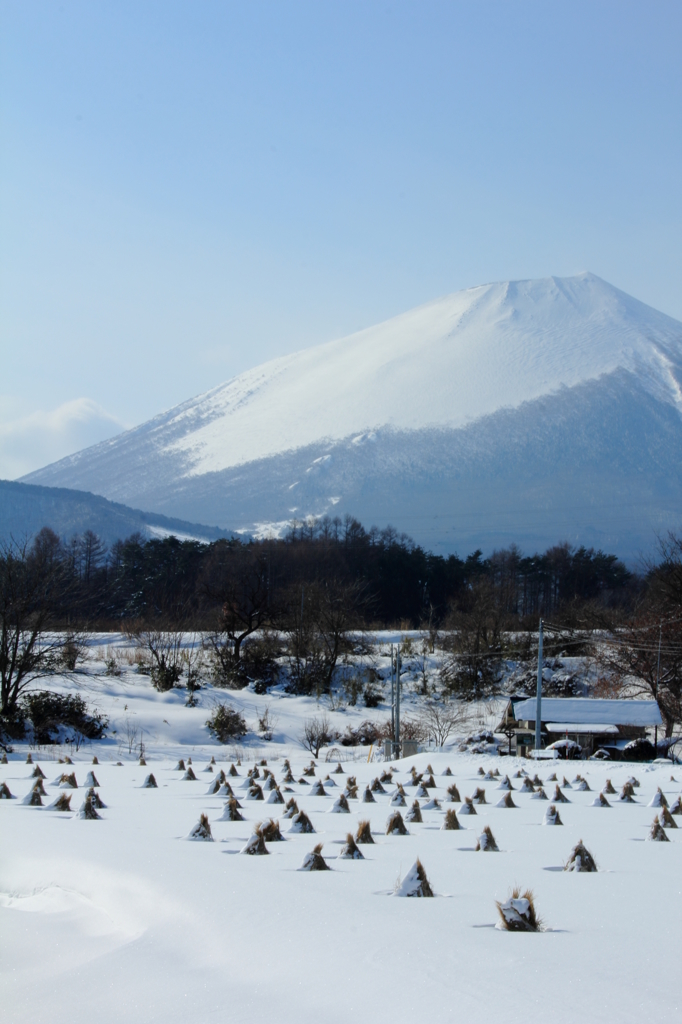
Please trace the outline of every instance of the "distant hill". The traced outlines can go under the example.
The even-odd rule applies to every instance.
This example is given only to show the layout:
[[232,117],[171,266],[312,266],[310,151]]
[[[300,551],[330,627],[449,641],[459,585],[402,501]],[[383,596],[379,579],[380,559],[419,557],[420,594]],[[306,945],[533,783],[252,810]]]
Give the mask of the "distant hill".
[[562,540],[608,550],[628,559],[653,546],[656,533],[679,527],[682,504],[682,325],[587,272],[576,277],[488,284],[448,296],[346,338],[273,360],[114,438],[28,475],[27,482],[92,490],[114,500],[188,519],[207,518],[225,528],[281,533],[293,517],[351,514],[367,526],[390,524],[433,552],[489,550],[515,542],[531,552]]
[[182,539],[209,541],[234,535],[227,531],[153,513],[148,513],[119,504],[88,492],[63,488],[32,485],[11,481],[0,480],[0,541],[7,541],[12,537],[18,541],[33,538],[45,525],[66,539],[90,529],[109,545],[118,539],[124,539],[137,531],[147,538],[174,535]]

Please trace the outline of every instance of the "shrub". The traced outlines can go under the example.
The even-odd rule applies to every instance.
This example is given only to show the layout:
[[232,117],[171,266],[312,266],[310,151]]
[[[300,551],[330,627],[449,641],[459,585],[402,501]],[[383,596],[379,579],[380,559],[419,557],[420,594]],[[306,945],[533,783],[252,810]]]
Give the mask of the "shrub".
[[367,684],[364,689],[363,694],[363,698],[366,708],[376,708],[381,704],[383,697],[382,692],[375,686],[371,684]]
[[98,711],[92,711],[80,695],[62,694],[49,691],[38,691],[24,695],[21,706],[23,715],[32,721],[35,742],[42,744],[57,743],[63,730],[72,730],[78,737],[93,740],[103,739],[108,725],[108,719]]
[[365,720],[354,728],[349,725],[340,740],[341,744],[345,746],[357,746],[359,745],[368,746],[377,742],[381,735],[379,730],[375,724],[369,720]]
[[208,729],[214,733],[219,742],[226,743],[235,738],[242,738],[247,732],[246,722],[241,712],[224,703],[219,703],[215,707],[211,716],[206,722]]

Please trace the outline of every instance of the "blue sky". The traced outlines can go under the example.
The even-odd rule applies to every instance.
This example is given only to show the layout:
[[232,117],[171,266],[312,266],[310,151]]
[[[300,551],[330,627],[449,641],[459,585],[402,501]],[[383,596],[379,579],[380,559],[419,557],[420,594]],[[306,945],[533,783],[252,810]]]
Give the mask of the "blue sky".
[[600,0],[471,2],[231,2],[0,0],[0,259],[0,321],[3,357],[0,384],[0,476],[13,477],[136,423],[271,357],[351,332],[450,291],[492,280],[572,274],[587,269],[681,320],[682,4]]

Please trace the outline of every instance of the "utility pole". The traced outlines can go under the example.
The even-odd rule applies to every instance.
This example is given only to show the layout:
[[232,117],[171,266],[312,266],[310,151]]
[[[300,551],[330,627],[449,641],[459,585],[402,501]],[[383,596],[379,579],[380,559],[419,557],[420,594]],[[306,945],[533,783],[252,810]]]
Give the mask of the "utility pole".
[[400,701],[401,691],[400,670],[401,666],[400,659],[400,649],[398,645],[396,652],[396,690],[395,713],[395,733],[394,731],[396,756],[400,758]]
[[392,750],[394,750],[395,742],[395,685],[394,662],[394,645],[391,643],[391,738]]
[[543,658],[543,621],[541,617],[539,621],[538,655],[537,672],[536,701],[535,740],[535,751],[541,750],[541,730],[542,698],[542,680]]
[[[658,699],[658,694],[660,675],[661,642],[662,640],[662,621],[659,625],[659,636],[658,653],[657,664],[656,683],[655,694],[656,702]],[[655,759],[658,755],[657,742],[657,723],[655,726],[655,740],[654,744],[655,752]]]

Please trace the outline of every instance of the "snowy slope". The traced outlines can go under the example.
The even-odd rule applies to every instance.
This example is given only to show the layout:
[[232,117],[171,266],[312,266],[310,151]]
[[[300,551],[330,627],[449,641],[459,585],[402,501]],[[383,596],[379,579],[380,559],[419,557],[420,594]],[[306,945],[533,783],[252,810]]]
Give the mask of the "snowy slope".
[[[451,518],[425,542],[455,547],[469,534],[457,515],[475,517],[472,538],[494,506],[503,519],[488,535],[519,531],[513,510],[548,509],[543,521],[525,531],[531,537],[555,539],[571,525],[556,514],[568,501],[599,508],[587,517],[583,529],[604,532],[605,510],[640,504],[628,519],[631,546],[634,533],[673,524],[679,497],[682,426],[682,325],[587,273],[573,278],[491,284],[453,294],[351,336],[266,363],[126,433],[30,475],[29,482],[84,488],[151,510],[240,529],[335,510],[383,525],[389,521],[419,537],[418,517],[426,512]],[[516,483],[501,489],[498,482],[512,464]]]

